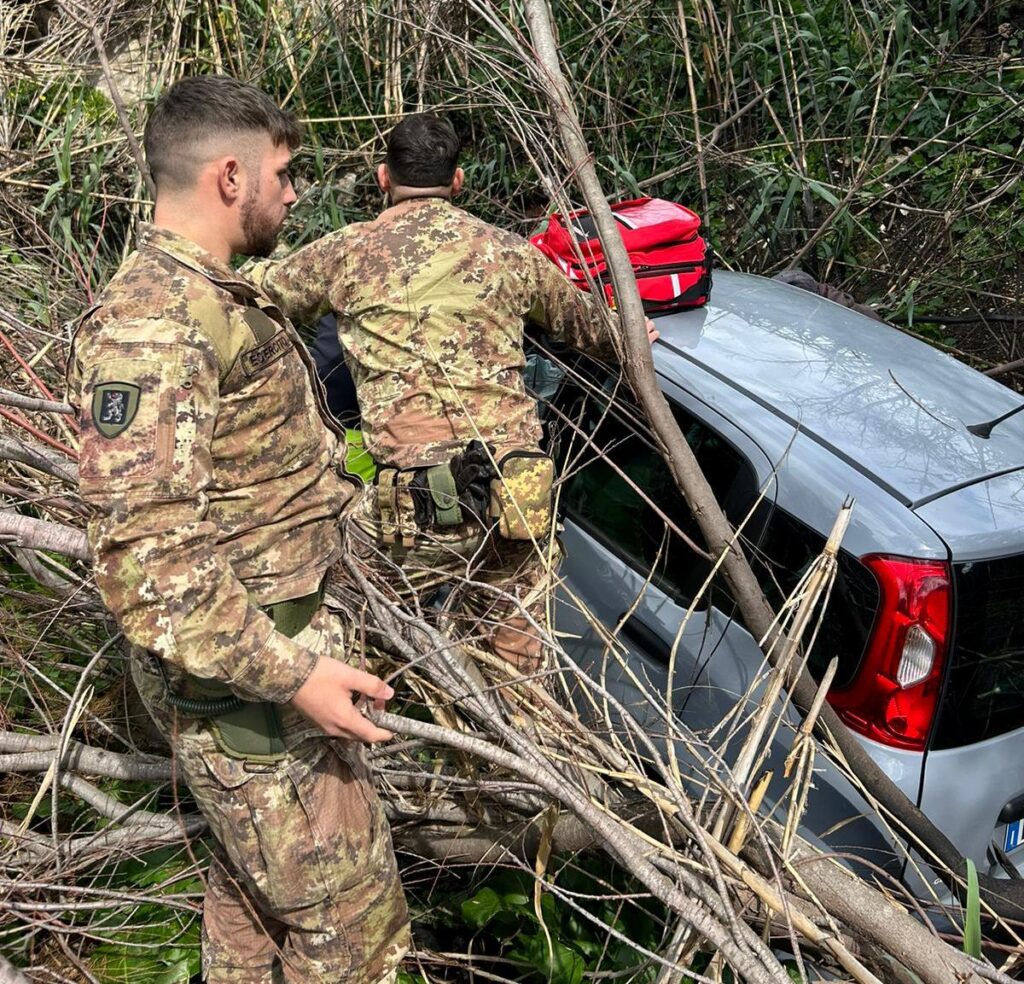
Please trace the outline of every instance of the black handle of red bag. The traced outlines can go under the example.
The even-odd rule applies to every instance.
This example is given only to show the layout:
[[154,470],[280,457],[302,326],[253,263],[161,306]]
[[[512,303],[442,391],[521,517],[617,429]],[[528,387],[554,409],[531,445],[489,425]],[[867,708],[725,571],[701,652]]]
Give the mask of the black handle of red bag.
[[712,287],[712,278],[710,268],[708,272],[681,294],[667,300],[651,301],[644,301],[645,309],[649,304],[651,310],[664,307],[692,303],[709,294]]

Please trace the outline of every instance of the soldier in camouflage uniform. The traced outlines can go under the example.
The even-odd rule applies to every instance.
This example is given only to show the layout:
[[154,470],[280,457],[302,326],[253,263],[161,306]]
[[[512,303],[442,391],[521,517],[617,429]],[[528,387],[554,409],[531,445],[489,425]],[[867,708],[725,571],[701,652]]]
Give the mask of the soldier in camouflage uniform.
[[341,550],[336,518],[353,488],[337,471],[338,443],[314,387],[311,363],[295,331],[269,299],[228,264],[233,253],[269,254],[294,195],[287,168],[299,135],[297,124],[258,89],[220,76],[179,81],[157,104],[146,128],[146,150],[158,190],[153,224],[141,227],[137,248],[79,324],[69,368],[69,395],[81,411],[80,482],[82,497],[96,509],[89,526],[97,587],[133,646],[132,675],[219,845],[209,873],[203,919],[203,974],[209,982],[340,981],[368,984],[391,979],[408,943],[407,913],[383,809],[375,793],[362,742],[390,737],[363,716],[354,702],[362,694],[381,705],[392,692],[381,680],[347,664],[352,634],[320,603],[322,578]]
[[[462,186],[458,139],[449,123],[428,113],[406,117],[393,131],[377,179],[392,203],[375,221],[351,225],[253,273],[292,319],[310,324],[328,308],[337,314],[340,340],[356,383],[366,447],[378,465],[377,485],[355,517],[354,544],[367,567],[379,567],[381,549],[403,568],[405,595],[414,590],[422,599],[436,584],[465,573],[481,586],[460,596],[461,609],[472,616],[486,646],[524,670],[537,669],[541,654],[539,635],[519,607],[543,625],[549,558],[551,462],[538,449],[541,430],[535,403],[524,387],[523,321],[533,321],[553,336],[602,358],[614,355],[603,321],[554,265],[524,239],[475,218],[450,203]],[[478,484],[497,471],[504,477],[481,497]],[[429,480],[439,470],[452,475],[437,484]],[[427,486],[432,500],[424,509]]]

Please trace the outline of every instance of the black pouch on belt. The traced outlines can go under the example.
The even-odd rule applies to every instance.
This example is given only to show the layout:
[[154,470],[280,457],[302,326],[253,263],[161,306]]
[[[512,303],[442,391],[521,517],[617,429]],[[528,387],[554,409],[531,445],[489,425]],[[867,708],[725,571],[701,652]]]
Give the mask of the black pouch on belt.
[[482,526],[489,525],[490,482],[498,475],[492,460],[492,449],[476,438],[460,453],[452,457],[449,462],[417,470],[411,486],[415,498],[417,524],[422,528],[441,528],[459,526],[475,520]]

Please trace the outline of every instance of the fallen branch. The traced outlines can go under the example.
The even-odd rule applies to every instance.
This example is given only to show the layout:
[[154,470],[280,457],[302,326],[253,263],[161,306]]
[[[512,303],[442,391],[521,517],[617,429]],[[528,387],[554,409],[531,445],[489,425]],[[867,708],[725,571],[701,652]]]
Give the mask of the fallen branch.
[[[725,934],[722,928],[698,900],[689,898],[660,872],[627,838],[623,829],[593,803],[583,797],[574,785],[558,781],[555,777],[539,774],[534,781],[554,799],[564,804],[599,835],[606,850],[618,858],[621,864],[659,899],[717,949],[749,981],[775,980],[787,984],[789,978],[776,959],[768,960],[763,953],[752,953]],[[397,733],[422,737],[466,751],[483,760],[522,774],[532,775],[536,771],[528,761],[475,736],[453,732],[430,723],[415,721],[386,712],[372,714],[377,725]],[[876,980],[865,970],[865,980]]]
[[16,438],[0,437],[0,458],[24,464],[44,473],[57,478],[69,485],[77,487],[77,467],[63,456],[59,456],[44,448],[28,444]]
[[83,561],[91,561],[91,556],[85,534],[79,530],[58,523],[36,519],[7,510],[0,510],[0,543],[7,541],[25,549],[53,551]]
[[50,412],[62,414],[75,414],[74,408],[70,404],[32,397],[0,388],[0,405],[6,405],[32,411]]
[[[886,952],[926,982],[969,981],[976,975],[1010,984],[1010,979],[952,947],[942,943],[923,925],[904,910],[887,901],[865,882],[831,859],[813,850],[800,837],[792,838],[790,850],[791,869],[810,897],[837,921],[856,928],[863,938],[877,944],[884,939]],[[780,844],[785,832],[777,824],[768,823],[774,840]],[[753,848],[749,853],[763,865],[765,857]]]
[[[131,825],[120,827],[109,827],[101,831],[66,839],[61,845],[61,852],[65,859],[81,865],[116,860],[117,856],[136,857],[143,852],[180,843],[205,833],[208,825],[202,816],[185,816],[171,826]],[[54,864],[55,852],[50,839],[32,831],[21,831],[19,825],[0,819],[0,841],[7,841],[14,854],[14,860],[22,854],[29,863]],[[7,856],[4,862],[10,865],[13,857]]]
[[[64,761],[64,768],[78,773],[130,781],[166,781],[172,777],[172,764],[169,759],[119,753],[70,741]],[[10,754],[0,754],[0,772],[40,772],[49,768],[60,740],[58,736],[51,737],[23,735],[10,732],[0,732],[0,751]]]

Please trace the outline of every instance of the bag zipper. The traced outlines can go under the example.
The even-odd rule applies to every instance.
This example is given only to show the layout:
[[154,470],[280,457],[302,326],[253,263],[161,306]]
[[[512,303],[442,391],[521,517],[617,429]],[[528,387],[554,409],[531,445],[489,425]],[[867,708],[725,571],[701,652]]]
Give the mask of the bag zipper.
[[514,449],[499,457],[495,455],[495,463],[500,475],[501,466],[507,461],[511,459],[520,457],[527,458],[549,458],[549,455],[539,449]]
[[[709,272],[710,267],[705,257],[705,260],[682,264],[664,265],[654,265],[640,264],[632,267],[634,273],[638,278],[653,275],[670,275],[680,273],[690,273],[701,271]],[[594,280],[602,283],[611,281],[611,273],[607,270],[594,276]]]
[[706,264],[706,260],[669,265],[643,264],[638,265],[633,268],[635,273],[641,273],[654,272],[660,274],[669,274],[691,272],[705,268]]

